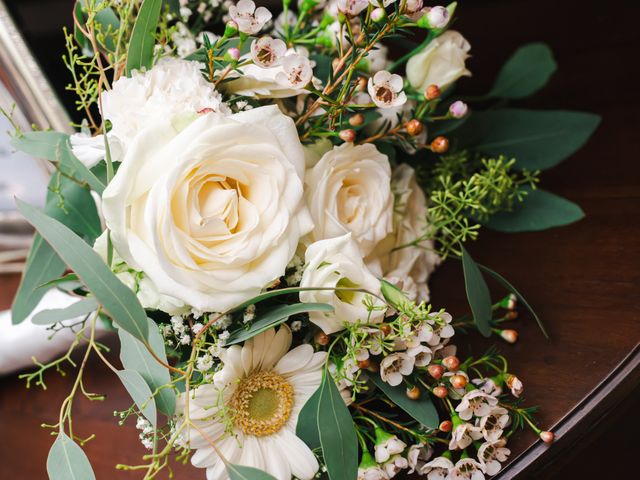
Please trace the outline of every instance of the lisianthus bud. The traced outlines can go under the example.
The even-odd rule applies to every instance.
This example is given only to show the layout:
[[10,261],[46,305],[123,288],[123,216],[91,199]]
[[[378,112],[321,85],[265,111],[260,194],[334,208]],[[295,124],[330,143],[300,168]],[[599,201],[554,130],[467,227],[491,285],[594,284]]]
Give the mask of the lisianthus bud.
[[452,355],[451,356],[445,357],[442,361],[443,365],[450,371],[454,371],[458,370],[460,364],[460,360],[456,356]]
[[505,329],[500,331],[500,335],[503,339],[509,343],[513,343],[512,344],[516,342],[518,338],[518,334],[516,330],[510,329]]
[[352,126],[360,126],[364,123],[365,119],[363,115],[361,113],[357,113],[355,114],[349,118],[349,124]]
[[416,119],[413,119],[408,122],[407,122],[405,127],[408,134],[412,136],[416,136],[423,132],[423,125],[420,121]]
[[315,342],[320,345],[324,346],[328,344],[330,340],[330,337],[322,331],[319,331],[315,336]]
[[428,86],[424,93],[424,97],[429,101],[434,100],[440,97],[441,93],[440,89],[437,85],[433,84]]
[[448,395],[448,389],[444,386],[440,385],[442,386],[436,386],[432,391],[432,392],[437,398],[441,398],[442,399],[447,397]]
[[371,19],[375,22],[377,23],[382,21],[386,17],[386,13],[384,9],[379,7],[374,9],[371,13]]
[[449,148],[449,141],[446,137],[442,136],[437,136],[431,143],[431,149],[433,152],[442,154],[447,152]]
[[409,399],[413,400],[417,400],[421,397],[421,393],[420,389],[416,386],[413,386],[415,387],[406,390],[406,394]]
[[453,426],[453,422],[450,420],[446,420],[442,422],[441,422],[439,426],[439,430],[446,433],[451,431]]
[[440,379],[444,373],[444,367],[440,365],[433,364],[428,366],[428,373],[435,379]]
[[452,103],[449,108],[449,112],[452,117],[458,119],[463,118],[468,112],[468,108],[467,104],[459,100]]
[[240,57],[240,51],[238,48],[232,47],[227,50],[225,57],[230,59],[234,61],[237,61]]
[[554,433],[550,431],[541,431],[539,435],[543,442],[547,443],[551,443],[554,441],[555,437]]
[[232,20],[230,20],[225,24],[224,37],[229,38],[235,36],[238,32],[238,26],[236,22]]
[[356,132],[352,129],[346,129],[339,132],[339,138],[345,142],[352,142],[355,140],[356,136]]
[[466,377],[465,376],[456,374],[457,375],[454,375],[450,378],[450,382],[453,387],[457,389],[460,389],[465,388],[468,382]]

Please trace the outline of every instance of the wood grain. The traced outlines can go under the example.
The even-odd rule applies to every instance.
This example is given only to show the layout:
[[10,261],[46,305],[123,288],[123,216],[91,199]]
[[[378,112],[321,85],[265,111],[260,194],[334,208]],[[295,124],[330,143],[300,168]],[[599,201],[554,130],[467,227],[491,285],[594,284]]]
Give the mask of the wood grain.
[[[510,359],[510,369],[524,380],[527,403],[541,406],[538,418],[545,429],[558,424],[580,405],[588,407],[607,384],[593,391],[640,342],[640,163],[637,156],[640,151],[640,97],[631,66],[637,57],[636,19],[640,17],[639,2],[623,1],[602,9],[601,2],[572,0],[560,2],[496,1],[461,2],[456,27],[467,36],[473,47],[470,65],[475,78],[461,82],[461,91],[475,93],[487,92],[502,62],[522,43],[543,40],[553,47],[560,69],[539,97],[515,104],[530,108],[582,109],[602,114],[604,121],[592,140],[577,154],[557,168],[542,175],[544,187],[581,204],[587,215],[586,219],[569,227],[545,232],[510,235],[485,232],[469,250],[478,261],[502,273],[519,288],[537,310],[550,332],[551,340],[546,341],[531,318],[525,314],[512,325],[520,332],[520,341],[513,346],[498,342],[501,351]],[[46,479],[45,460],[52,438],[39,426],[41,422],[54,422],[62,399],[70,389],[71,377],[50,376],[47,391],[25,391],[23,382],[11,377],[0,379],[0,430],[10,445],[0,449],[0,478]],[[104,367],[96,363],[89,368],[88,388],[108,395],[105,402],[90,404],[84,400],[75,405],[75,421],[79,434],[97,433],[97,438],[85,447],[99,478],[140,478],[114,469],[114,461],[136,463],[143,452],[132,422],[119,427],[112,411],[126,409],[129,403],[125,392]],[[432,278],[433,303],[459,314],[467,311],[460,265],[449,261]],[[0,307],[7,307],[17,283],[16,276],[2,276],[1,280]],[[480,352],[490,343],[475,334],[456,340],[462,350]],[[509,443],[516,454],[527,450],[537,439],[527,431]],[[180,479],[203,478],[202,472],[182,467],[176,477]]]

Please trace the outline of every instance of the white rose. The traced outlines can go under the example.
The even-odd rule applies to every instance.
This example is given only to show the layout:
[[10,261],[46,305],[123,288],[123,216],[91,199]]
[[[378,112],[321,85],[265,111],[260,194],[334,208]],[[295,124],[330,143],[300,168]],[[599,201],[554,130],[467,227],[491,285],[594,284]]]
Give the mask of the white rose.
[[[340,237],[318,241],[310,245],[305,254],[306,265],[300,283],[300,287],[345,288],[360,288],[380,296],[380,282],[371,273],[364,264],[357,244],[353,241],[350,233]],[[377,298],[364,292],[323,290],[300,291],[300,300],[304,303],[326,303],[334,307],[334,312],[313,312],[309,314],[311,322],[318,325],[327,335],[342,330],[345,323],[379,323],[384,317],[384,304]],[[376,309],[369,309],[366,305],[375,305]]]
[[435,39],[422,51],[408,60],[406,67],[407,78],[412,87],[423,92],[428,86],[435,84],[443,90],[461,77],[471,75],[470,71],[465,68],[465,61],[469,56],[470,44],[458,31],[448,30]]
[[331,238],[343,235],[352,231],[354,240],[358,243],[363,255],[367,255],[375,246],[392,231],[393,201],[390,185],[391,170],[387,156],[379,152],[373,144],[357,145],[345,143],[324,154],[317,164],[306,173],[305,182],[307,186],[307,202],[315,225],[312,234],[312,240]]
[[[433,241],[424,239],[416,245],[407,246],[424,235],[428,231],[426,198],[422,190],[416,182],[414,170],[406,164],[401,164],[393,171],[392,186],[396,200],[394,209],[395,213],[393,232],[377,245],[373,252],[366,259],[367,265],[375,275],[385,278],[406,292],[412,299],[420,301],[428,301],[429,293],[427,282],[428,278],[440,261],[439,256],[435,253]],[[401,246],[406,247],[396,249]]]
[[[222,102],[221,95],[202,76],[200,63],[167,57],[159,61],[153,68],[145,72],[134,71],[131,77],[122,76],[112,85],[112,89],[101,93],[101,115],[112,124],[108,136],[111,157],[113,161],[121,161],[129,145],[138,132],[159,118],[164,118],[179,122],[183,116],[195,116],[197,112],[207,109],[222,113],[229,113],[228,107]],[[100,135],[91,138],[80,133],[70,137],[73,153],[89,168],[93,166],[105,157],[104,137]]]
[[224,311],[258,294],[265,287],[283,274],[297,247],[300,237],[309,232],[312,226],[303,198],[304,154],[292,119],[283,115],[274,105],[227,116],[211,113],[203,115],[179,133],[167,119],[161,119],[144,130],[134,139],[118,172],[103,194],[103,211],[115,248],[130,266],[145,273],[163,294],[172,295],[200,311]]

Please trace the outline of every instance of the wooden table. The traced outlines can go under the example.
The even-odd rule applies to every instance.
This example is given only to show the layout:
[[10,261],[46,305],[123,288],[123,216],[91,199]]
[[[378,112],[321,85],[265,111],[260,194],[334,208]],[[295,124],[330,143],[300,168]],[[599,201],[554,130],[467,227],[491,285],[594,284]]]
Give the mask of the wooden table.
[[[538,417],[543,427],[554,427],[559,437],[554,446],[544,446],[528,431],[510,442],[515,456],[500,478],[561,478],[557,461],[577,445],[585,447],[598,431],[606,431],[608,421],[623,422],[615,416],[623,400],[638,407],[640,378],[638,343],[640,339],[640,189],[640,97],[631,65],[637,61],[636,22],[640,15],[638,2],[618,2],[606,6],[594,1],[532,2],[523,0],[461,2],[457,26],[473,45],[470,67],[476,77],[461,86],[479,93],[487,91],[500,65],[519,44],[542,39],[552,45],[561,68],[538,99],[519,103],[530,108],[580,109],[600,113],[605,121],[585,148],[561,166],[542,175],[544,187],[580,203],[587,215],[586,219],[570,227],[545,232],[513,235],[483,232],[479,241],[468,248],[477,260],[504,274],[521,290],[537,310],[550,332],[551,340],[545,340],[530,317],[524,314],[515,324],[521,339],[516,345],[498,344],[509,359],[511,370],[524,379],[526,403],[540,405]],[[39,426],[41,422],[55,422],[60,403],[70,388],[72,378],[48,375],[48,391],[26,391],[22,382],[14,378],[0,379],[0,431],[5,442],[0,451],[0,479],[45,479],[45,459],[53,439]],[[91,404],[82,399],[75,408],[74,423],[81,435],[96,432],[98,436],[85,447],[99,479],[138,477],[114,469],[114,462],[135,463],[143,452],[132,424],[119,427],[112,411],[127,408],[129,397],[104,367],[96,363],[90,366],[87,385],[94,391],[108,394],[104,402]],[[432,277],[433,303],[461,314],[466,310],[461,272],[457,262],[448,262]],[[624,453],[638,452],[635,429],[627,428],[630,444],[620,437],[623,427],[590,450],[601,455],[609,473],[625,460]],[[18,278],[6,276],[1,278],[0,307],[8,307]],[[474,335],[457,339],[458,346],[481,352],[488,342]],[[177,479],[203,479],[202,472],[181,467]],[[634,417],[624,419],[627,425],[638,425],[636,409]],[[616,460],[615,449],[623,449]]]

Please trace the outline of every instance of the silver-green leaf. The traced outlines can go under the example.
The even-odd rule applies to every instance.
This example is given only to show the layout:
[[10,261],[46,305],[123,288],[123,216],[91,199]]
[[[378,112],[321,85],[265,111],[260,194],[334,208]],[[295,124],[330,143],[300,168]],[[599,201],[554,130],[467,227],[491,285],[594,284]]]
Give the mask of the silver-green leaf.
[[420,398],[417,400],[408,399],[406,392],[406,387],[402,385],[394,387],[385,382],[376,374],[370,376],[370,378],[377,387],[391,400],[422,425],[435,430],[439,424],[439,417],[436,409],[428,392],[422,390]]
[[141,374],[134,370],[129,370],[125,369],[117,372],[119,378],[136,405],[143,415],[151,424],[155,429],[157,426],[157,414],[155,401],[151,391]]
[[77,444],[63,432],[59,432],[56,439],[51,448],[47,460],[47,472],[50,480],[95,480],[95,476],[87,456]]
[[133,70],[139,70],[143,68],[151,68],[153,61],[153,54],[156,41],[156,31],[160,16],[162,4],[162,0],[144,0],[141,6],[133,28],[128,50],[126,70],[129,76]]
[[490,294],[487,286],[478,266],[464,247],[462,247],[462,260],[466,292],[468,301],[471,308],[474,320],[477,328],[483,336],[489,337],[491,334],[492,307]]
[[276,480],[273,476],[261,470],[251,467],[241,465],[237,465],[228,463],[226,466],[227,472],[231,480]]
[[43,310],[34,315],[31,321],[37,325],[49,325],[67,320],[85,316],[96,310],[99,305],[94,297],[87,297],[64,308]]

